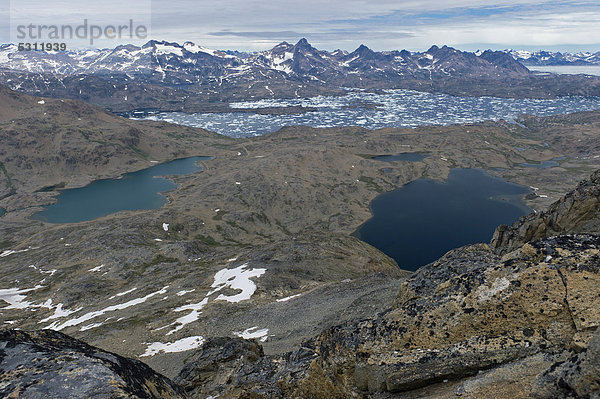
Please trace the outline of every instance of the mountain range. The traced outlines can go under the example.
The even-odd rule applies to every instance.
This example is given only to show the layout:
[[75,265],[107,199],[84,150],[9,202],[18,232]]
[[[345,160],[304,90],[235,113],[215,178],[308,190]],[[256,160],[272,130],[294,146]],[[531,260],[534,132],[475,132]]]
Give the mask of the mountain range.
[[543,51],[543,50],[533,52],[524,50],[516,50],[510,49],[505,51],[524,66],[583,66],[600,65],[600,52],[582,52],[576,53]]
[[312,97],[318,95],[342,95],[348,87],[372,90],[404,88],[422,91],[436,91],[460,95],[545,98],[566,95],[600,95],[600,79],[588,80],[569,78],[536,76],[509,54],[499,51],[465,52],[446,46],[433,46],[424,52],[394,51],[376,52],[363,45],[351,52],[337,50],[332,52],[316,49],[304,38],[293,44],[283,42],[269,50],[250,54],[208,49],[190,42],[179,44],[153,40],[142,46],[124,45],[111,49],[52,52],[19,51],[16,45],[0,45],[0,83],[19,91],[35,95],[79,99],[118,112],[145,109],[196,111],[218,111],[231,102],[269,98]]

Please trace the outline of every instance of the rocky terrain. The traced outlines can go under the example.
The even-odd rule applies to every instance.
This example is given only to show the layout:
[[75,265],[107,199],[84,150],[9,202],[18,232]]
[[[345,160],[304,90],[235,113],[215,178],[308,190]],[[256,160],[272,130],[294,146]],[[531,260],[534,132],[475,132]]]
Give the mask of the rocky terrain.
[[1,373],[0,396],[7,398],[31,398],[36,397],[59,398],[85,397],[89,398],[126,397],[184,398],[183,390],[141,362],[129,359],[95,348],[57,332],[45,330],[30,333],[14,330],[0,331],[0,343]]
[[129,112],[135,110],[152,110],[198,112],[215,112],[227,110],[230,102],[275,98],[301,98],[322,95],[343,95],[346,87],[371,90],[392,89],[409,89],[458,95],[530,98],[550,98],[576,95],[591,96],[600,95],[600,78],[587,76],[542,76],[532,73],[507,53],[490,50],[478,53],[463,52],[446,46],[433,46],[424,52],[394,51],[376,52],[363,45],[351,52],[339,50],[332,52],[316,49],[305,38],[294,44],[283,42],[269,50],[251,54],[244,54],[211,50],[189,42],[183,44],[151,41],[141,47],[128,45],[110,49],[50,53],[18,50],[16,45],[0,46],[0,83],[22,92],[42,96],[77,99],[101,106],[114,112]]
[[[8,211],[0,217],[0,321],[4,327],[32,331],[51,328],[113,353],[141,360],[175,382],[149,375],[149,381],[132,381],[138,391],[156,382],[195,398],[226,394],[233,397],[264,396],[319,397],[372,394],[384,398],[388,391],[426,389],[405,395],[453,392],[477,371],[493,368],[494,374],[479,374],[462,388],[473,397],[510,377],[511,370],[526,370],[533,378],[564,358],[567,348],[584,349],[595,323],[592,309],[577,290],[567,290],[555,277],[594,281],[595,236],[573,236],[517,246],[505,256],[483,245],[459,249],[413,275],[403,271],[388,257],[349,235],[370,216],[368,205],[375,196],[422,177],[443,180],[453,167],[477,167],[515,182],[535,187],[525,201],[540,212],[598,167],[596,142],[600,113],[592,112],[549,118],[523,117],[519,125],[500,122],[412,129],[311,128],[292,127],[257,138],[234,140],[197,129],[159,123],[126,120],[79,101],[32,97],[3,89],[0,116],[1,207]],[[169,202],[157,210],[121,212],[91,221],[67,224],[51,224],[29,219],[40,207],[53,201],[60,187],[78,187],[95,180],[150,166],[152,162],[193,155],[212,155],[200,173],[172,178],[179,186],[166,194]],[[101,352],[61,336],[7,332],[0,346],[30,353],[32,340],[47,353],[78,350],[86,363]],[[419,151],[430,155],[420,162],[380,162],[373,156]],[[409,372],[430,351],[434,352],[439,366],[416,377]],[[37,358],[50,362],[33,373],[57,373],[64,359],[59,354]],[[112,361],[99,365],[110,380],[124,378],[110,355],[99,355]],[[518,166],[565,156],[557,167],[540,169]],[[567,362],[554,372],[579,378]],[[17,366],[0,362],[1,381]],[[591,322],[573,326],[572,312]],[[40,384],[26,373],[21,386]],[[551,316],[537,315],[535,306],[544,305]],[[578,296],[565,305],[565,294]],[[548,291],[548,300],[534,296]]]
[[[185,365],[172,382],[145,369],[138,378],[116,387],[126,392],[134,391],[141,397],[171,397],[179,391],[192,398],[224,397],[231,398],[352,398],[359,397],[382,398],[490,398],[534,397],[539,398],[596,398],[600,389],[598,354],[600,347],[600,297],[596,295],[599,276],[600,236],[592,234],[566,234],[528,242],[500,257],[486,244],[474,245],[451,251],[439,260],[420,269],[398,286],[394,302],[386,310],[331,327],[299,345],[299,349],[279,355],[267,355],[258,341],[249,341],[236,338],[211,338],[185,360]],[[13,392],[17,389],[34,397],[42,390],[53,392],[71,390],[95,393],[96,384],[105,374],[88,379],[89,388],[67,382],[62,386],[45,379],[66,372],[62,352],[68,349],[83,370],[71,377],[73,382],[94,367],[107,367],[117,381],[123,381],[123,373],[143,366],[128,360],[120,360],[118,369],[113,366],[115,357],[55,333],[25,333],[9,331],[0,336],[3,346],[0,366],[5,382],[15,369],[5,392]],[[169,394],[148,392],[149,379]],[[591,200],[598,192],[588,191],[575,202]],[[591,180],[579,186],[598,185],[597,181]],[[33,352],[38,360],[34,364],[31,359]],[[575,190],[564,198],[575,197]]]

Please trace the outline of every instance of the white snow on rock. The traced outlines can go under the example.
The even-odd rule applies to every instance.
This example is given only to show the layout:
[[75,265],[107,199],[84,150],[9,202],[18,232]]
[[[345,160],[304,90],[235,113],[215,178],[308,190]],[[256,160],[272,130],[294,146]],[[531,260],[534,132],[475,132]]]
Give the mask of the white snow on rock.
[[174,342],[170,342],[166,343],[158,342],[150,343],[144,353],[139,356],[144,357],[153,356],[161,352],[168,353],[182,352],[200,347],[204,342],[204,338],[201,336],[193,336],[178,340]]
[[26,295],[22,295],[24,294],[44,287],[39,285],[33,288],[25,289],[14,288],[6,289],[0,289],[0,299],[9,304],[10,305],[5,307],[1,309],[25,309],[33,306],[32,302],[26,301]]
[[132,289],[119,293],[116,294],[110,297],[109,296],[109,300],[126,295],[138,289],[136,288],[132,288]]
[[259,342],[264,342],[268,339],[268,335],[269,329],[263,329],[257,330],[259,326],[255,326],[250,328],[249,328],[241,332],[234,332],[235,335],[242,338],[247,339],[258,339],[261,341]]
[[275,300],[278,302],[286,302],[294,298],[298,297],[302,295],[302,293],[294,295],[279,299]]
[[39,321],[39,323],[42,323],[55,319],[69,316],[69,315],[78,311],[82,309],[83,308],[79,308],[74,310],[62,309],[63,304],[61,303],[60,303],[56,306],[54,314],[50,316]]
[[84,326],[83,325],[80,329],[81,332],[88,330],[99,327],[103,325],[103,323],[94,323]]
[[158,44],[156,46],[156,54],[172,54],[176,55],[180,57],[183,57],[183,53],[182,48],[170,45]]
[[138,305],[157,295],[166,293],[168,285],[160,290],[149,294],[143,297],[134,299],[124,303],[110,306],[103,309],[87,313],[79,317],[69,320],[68,320],[61,324],[55,322],[44,328],[59,331],[68,327],[75,326],[105,314],[105,313],[124,309]]
[[88,270],[91,272],[97,272],[101,270],[101,269],[106,265],[102,264],[99,266],[95,267],[91,269]]
[[38,104],[43,105],[45,104],[45,101],[43,100],[41,100],[37,102]]
[[206,295],[209,296],[227,287],[236,290],[240,290],[241,292],[235,295],[228,296],[221,294],[215,300],[222,300],[234,303],[246,300],[249,300],[256,290],[257,289],[256,285],[250,278],[259,277],[265,273],[267,269],[261,268],[250,269],[246,270],[248,263],[246,263],[239,267],[234,269],[223,269],[215,274],[214,281],[211,287],[215,289],[211,291]]
[[31,247],[23,250],[6,250],[1,253],[0,254],[0,258],[8,256],[12,254],[20,253],[30,251],[28,250],[32,249]]
[[170,335],[180,330],[185,327],[185,325],[189,324],[199,319],[200,314],[202,309],[207,305],[209,298],[205,297],[202,301],[198,303],[185,305],[174,309],[175,312],[180,312],[188,310],[192,310],[192,312],[177,319],[172,325],[177,325],[174,329],[168,332],[167,335]]
[[169,230],[169,225],[168,223],[164,223],[163,222],[162,227],[165,232],[168,232]]

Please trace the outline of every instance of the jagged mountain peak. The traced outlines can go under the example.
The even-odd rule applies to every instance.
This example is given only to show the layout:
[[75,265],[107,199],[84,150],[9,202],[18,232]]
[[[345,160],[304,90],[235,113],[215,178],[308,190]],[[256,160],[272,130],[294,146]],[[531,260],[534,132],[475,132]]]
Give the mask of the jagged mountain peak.
[[312,48],[312,47],[306,38],[302,38],[296,43],[295,47],[298,48]]
[[436,45],[432,45],[426,52],[426,53],[433,54],[437,52],[440,48]]

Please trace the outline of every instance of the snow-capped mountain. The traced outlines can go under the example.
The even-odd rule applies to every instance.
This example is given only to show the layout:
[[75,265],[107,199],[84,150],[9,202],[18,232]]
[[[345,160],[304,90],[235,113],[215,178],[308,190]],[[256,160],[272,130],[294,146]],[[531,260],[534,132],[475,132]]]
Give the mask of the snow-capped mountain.
[[600,65],[600,52],[590,53],[592,52],[568,53],[541,51],[534,52],[523,50],[516,50],[510,49],[504,51],[524,65],[533,66],[547,66],[570,65]]
[[341,93],[343,87],[374,88],[402,88],[407,81],[429,82],[451,78],[499,79],[529,76],[529,71],[507,54],[501,52],[467,53],[446,46],[440,47],[434,46],[425,52],[412,53],[405,50],[399,51],[376,52],[363,45],[350,53],[340,50],[331,52],[320,50],[310,45],[305,38],[294,44],[283,42],[269,50],[250,54],[208,49],[190,42],[180,44],[153,40],[142,46],[124,45],[111,49],[53,52],[18,51],[15,45],[0,45],[0,83],[28,93],[77,98],[113,109],[155,107],[151,101],[199,103],[236,101],[262,98],[310,96]]

